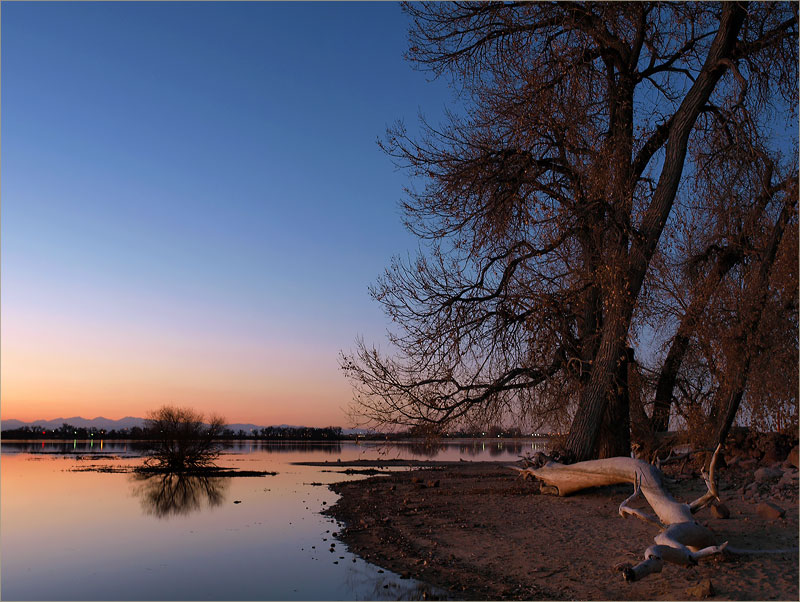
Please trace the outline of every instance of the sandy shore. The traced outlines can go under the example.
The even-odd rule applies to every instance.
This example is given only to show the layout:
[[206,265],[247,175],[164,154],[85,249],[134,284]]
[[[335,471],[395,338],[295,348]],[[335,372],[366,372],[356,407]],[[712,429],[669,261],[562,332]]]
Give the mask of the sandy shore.
[[[620,562],[636,563],[659,530],[634,518],[622,519],[617,514],[618,505],[633,491],[629,485],[595,489],[564,498],[540,494],[538,484],[520,479],[500,462],[462,462],[399,472],[331,486],[342,497],[328,512],[348,525],[338,536],[352,551],[381,566],[448,590],[455,599],[500,599],[675,600],[696,597],[689,589],[710,578],[715,592],[710,599],[751,600],[798,600],[798,553],[737,557],[712,557],[691,568],[667,564],[663,572],[636,583],[626,583],[614,566]],[[732,546],[750,549],[796,548],[798,544],[798,504],[796,487],[778,502],[786,511],[785,517],[769,521],[757,515],[755,502],[744,498],[739,491],[752,475],[727,468],[719,476],[721,496],[731,512],[728,519],[714,518],[708,508],[701,511],[697,517]],[[706,490],[698,476],[675,474],[668,487],[678,500],[691,501]]]

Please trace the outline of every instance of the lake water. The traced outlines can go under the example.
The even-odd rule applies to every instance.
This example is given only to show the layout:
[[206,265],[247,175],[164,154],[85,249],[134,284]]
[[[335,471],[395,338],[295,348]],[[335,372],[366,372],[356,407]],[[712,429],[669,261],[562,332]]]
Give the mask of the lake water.
[[[478,440],[444,444],[433,449],[411,444],[340,443],[326,444],[240,442],[229,445],[216,463],[222,467],[278,472],[277,476],[197,478],[155,477],[144,479],[125,471],[143,462],[136,442],[2,442],[0,461],[0,597],[4,600],[349,600],[420,599],[444,594],[413,580],[403,579],[352,554],[333,536],[341,526],[320,513],[338,499],[325,485],[337,481],[366,478],[342,473],[336,462],[362,459],[517,460],[519,455],[543,448],[542,442]],[[299,466],[293,462],[332,462],[330,467]],[[334,541],[336,552],[328,551]]]

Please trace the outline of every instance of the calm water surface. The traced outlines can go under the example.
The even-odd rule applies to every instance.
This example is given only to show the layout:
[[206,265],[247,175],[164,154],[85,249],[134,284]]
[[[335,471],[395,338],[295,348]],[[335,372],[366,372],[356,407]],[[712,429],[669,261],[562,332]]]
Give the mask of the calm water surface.
[[[192,479],[162,476],[144,479],[123,471],[142,462],[134,442],[2,442],[0,502],[0,598],[7,600],[346,600],[418,599],[443,594],[413,580],[405,580],[350,553],[333,535],[341,525],[319,513],[338,499],[325,485],[332,482],[365,478],[359,475],[344,475],[335,465],[337,460],[409,458],[443,460],[516,460],[518,455],[541,448],[541,443],[490,440],[449,443],[433,450],[414,444],[284,444],[241,442],[228,447],[217,463],[222,467],[278,472],[276,476]],[[331,461],[331,467],[296,466],[293,461]],[[336,552],[329,552],[331,542],[336,542]]]

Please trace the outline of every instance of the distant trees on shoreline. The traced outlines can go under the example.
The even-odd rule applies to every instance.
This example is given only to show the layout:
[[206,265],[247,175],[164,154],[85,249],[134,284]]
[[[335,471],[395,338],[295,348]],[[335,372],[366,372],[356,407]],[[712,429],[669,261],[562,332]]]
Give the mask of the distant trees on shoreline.
[[[154,439],[154,433],[151,429],[139,427],[106,430],[93,427],[77,427],[66,423],[61,427],[54,429],[49,429],[39,426],[25,426],[14,429],[2,430],[2,437],[8,439],[53,439],[57,440],[76,439],[124,439],[145,440]],[[215,438],[219,440],[251,439],[256,440],[310,440],[329,441],[353,438],[357,436],[342,435],[342,428],[332,426],[323,428],[303,427],[270,427],[249,431],[224,428]]]
[[[241,429],[237,431],[226,428],[215,438],[219,441],[248,440],[257,441],[304,441],[315,442],[361,440],[399,440],[420,438],[425,436],[413,429],[391,433],[344,434],[341,427],[335,426],[321,428],[311,427],[281,427],[273,426],[247,432]],[[101,440],[150,440],[154,438],[154,434],[146,428],[137,427],[114,430],[79,427],[65,424],[57,429],[48,429],[37,426],[28,426],[2,431],[2,438],[9,440],[41,439],[48,440]],[[498,426],[492,426],[483,430],[465,430],[453,431],[440,435],[445,438],[501,438],[548,437],[549,433],[536,433],[522,432],[518,427],[502,428]]]
[[48,429],[39,425],[25,426],[14,429],[2,429],[2,435],[3,439],[54,439],[58,440],[75,439],[143,439],[148,437],[149,433],[140,427],[107,430],[94,427],[78,427],[64,422],[61,427],[54,429]]
[[284,427],[272,426],[260,429],[249,436],[242,430],[238,431],[236,438],[247,438],[273,440],[340,440],[348,437],[342,435],[342,428],[331,426],[322,428],[306,427]]

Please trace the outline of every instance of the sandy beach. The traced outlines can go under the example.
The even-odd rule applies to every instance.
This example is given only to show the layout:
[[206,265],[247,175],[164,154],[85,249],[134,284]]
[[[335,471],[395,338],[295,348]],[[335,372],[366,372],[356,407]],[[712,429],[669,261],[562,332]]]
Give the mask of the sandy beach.
[[[457,599],[592,600],[668,600],[702,598],[726,600],[798,600],[798,509],[797,484],[782,488],[775,502],[786,511],[783,518],[767,519],[757,514],[757,503],[771,496],[766,483],[761,493],[743,492],[753,478],[752,467],[721,469],[718,477],[721,498],[730,511],[729,519],[715,518],[707,507],[696,516],[732,547],[756,550],[794,548],[790,553],[740,556],[724,555],[701,560],[698,566],[665,565],[663,572],[634,583],[626,583],[614,565],[637,562],[658,532],[657,527],[633,518],[622,519],[618,514],[619,504],[633,492],[628,484],[599,488],[566,497],[540,494],[538,483],[519,479],[506,464],[490,462],[462,462],[392,473],[331,486],[342,497],[328,512],[348,525],[338,536],[353,551],[376,564],[444,589]],[[665,470],[668,488],[676,499],[689,502],[706,491],[702,479],[689,469],[673,466]],[[702,591],[705,580],[710,580],[714,594]]]

